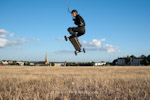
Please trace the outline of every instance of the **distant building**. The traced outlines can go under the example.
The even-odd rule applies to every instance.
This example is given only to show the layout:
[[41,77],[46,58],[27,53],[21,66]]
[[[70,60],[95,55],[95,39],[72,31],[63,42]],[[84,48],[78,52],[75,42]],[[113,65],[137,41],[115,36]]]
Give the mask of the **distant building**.
[[0,62],[0,66],[3,66],[3,64],[1,60]]
[[35,64],[31,62],[30,61],[30,66],[34,66]]
[[9,65],[13,64],[13,61],[9,60],[8,63]]
[[20,62],[22,61],[16,63],[19,64],[17,65],[24,66],[24,62]]
[[8,65],[8,63],[9,62],[5,61],[0,62],[4,65]]
[[54,62],[55,66],[66,66],[66,63],[64,62],[55,62],[55,64]]
[[137,66],[141,65],[141,61],[143,60],[143,57],[139,57],[131,59],[132,60],[127,63],[129,64],[126,64],[126,58],[124,57],[122,58],[118,58],[116,64],[117,65],[121,66],[130,65]]
[[104,61],[100,62],[96,62],[95,61],[94,66],[102,66],[106,65],[106,62],[102,62]]
[[141,65],[141,60],[142,62],[143,58],[138,57],[140,58],[134,58],[131,63],[131,65],[132,65],[136,66]]
[[45,61],[41,61],[33,63],[30,63],[31,67],[32,65],[35,66],[33,65],[38,66],[46,66],[50,64],[48,60],[48,54],[46,52]]
[[45,66],[45,61],[38,61],[40,62],[36,62],[35,65],[38,66]]
[[118,58],[116,64],[117,65],[122,66],[126,65],[126,61],[125,63],[126,58]]

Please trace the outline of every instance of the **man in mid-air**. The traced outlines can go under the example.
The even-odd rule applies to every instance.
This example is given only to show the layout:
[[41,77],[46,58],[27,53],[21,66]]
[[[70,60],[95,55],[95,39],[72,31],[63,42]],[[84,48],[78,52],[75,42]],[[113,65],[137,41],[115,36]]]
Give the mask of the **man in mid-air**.
[[78,14],[77,10],[72,10],[72,13],[71,11],[73,18],[74,16],[73,20],[75,25],[76,23],[77,27],[69,27],[68,30],[71,35],[71,37],[77,37],[81,36],[85,34],[85,23],[83,18]]

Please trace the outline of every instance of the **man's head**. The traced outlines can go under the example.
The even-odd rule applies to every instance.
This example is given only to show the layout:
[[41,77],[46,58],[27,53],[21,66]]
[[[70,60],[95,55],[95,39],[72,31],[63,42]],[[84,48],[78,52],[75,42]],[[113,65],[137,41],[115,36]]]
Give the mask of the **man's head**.
[[71,12],[73,17],[76,17],[77,14],[78,16],[78,14],[77,10],[72,10],[72,12]]

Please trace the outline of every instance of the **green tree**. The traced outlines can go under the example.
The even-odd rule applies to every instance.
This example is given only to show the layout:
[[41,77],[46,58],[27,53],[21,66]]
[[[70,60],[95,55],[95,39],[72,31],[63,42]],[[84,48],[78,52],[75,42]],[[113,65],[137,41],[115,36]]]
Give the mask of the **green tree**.
[[1,64],[2,64],[1,60],[0,63]]
[[132,59],[131,57],[127,56],[125,60],[125,62],[128,66],[129,65]]
[[132,55],[129,57],[132,59],[136,58],[136,56]]
[[12,65],[17,65],[17,61],[13,61]]
[[72,63],[67,63],[66,66],[72,66]]
[[106,66],[109,66],[113,64],[110,62],[106,62]]
[[24,65],[29,66],[30,66],[30,62],[27,62],[27,60],[24,64]]
[[50,64],[53,66],[55,66],[55,63],[53,62]]
[[142,65],[147,65],[145,66],[149,65],[149,63],[147,57],[143,57],[145,58],[140,62]]
[[91,66],[94,66],[95,62],[93,60],[91,63]]
[[147,56],[148,63],[150,66],[150,55]]
[[112,65],[116,65],[117,61],[117,59],[115,59],[112,63]]
[[142,58],[143,58],[147,57],[144,55],[139,56]]
[[66,63],[66,66],[69,66],[69,63]]

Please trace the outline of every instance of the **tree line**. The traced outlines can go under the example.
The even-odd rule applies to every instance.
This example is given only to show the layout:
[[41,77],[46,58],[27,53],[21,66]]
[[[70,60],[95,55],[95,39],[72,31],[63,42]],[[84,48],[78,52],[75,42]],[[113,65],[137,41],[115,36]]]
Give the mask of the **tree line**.
[[66,66],[94,66],[94,62],[88,62],[86,63],[66,63]]

